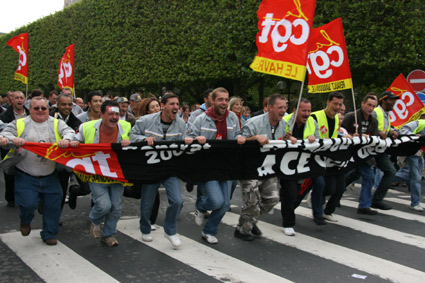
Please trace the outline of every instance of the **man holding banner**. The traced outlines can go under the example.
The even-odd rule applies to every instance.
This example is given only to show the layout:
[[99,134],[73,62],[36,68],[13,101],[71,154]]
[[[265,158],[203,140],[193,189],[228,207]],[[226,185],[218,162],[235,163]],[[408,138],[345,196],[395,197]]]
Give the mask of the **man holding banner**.
[[[284,117],[286,124],[286,132],[299,140],[306,140],[310,143],[316,142],[316,139],[320,139],[319,129],[315,120],[310,116],[311,112],[311,105],[310,101],[303,97],[299,102],[297,116],[295,117],[294,113],[288,115]],[[288,236],[294,236],[295,232],[293,228],[295,225],[295,215],[294,211],[301,201],[304,194],[300,194],[299,189],[299,184],[298,180],[290,180],[280,179],[281,188],[280,192],[281,206],[281,212],[283,220],[282,225],[284,234]],[[320,225],[324,225],[323,212],[323,208],[318,208],[315,204],[313,207],[313,216],[316,223]],[[290,128],[293,128],[292,133],[290,133]]]
[[[378,132],[382,139],[386,139],[387,137],[398,138],[398,131],[391,127],[390,115],[389,114],[393,109],[396,102],[400,98],[390,91],[383,92],[379,99],[379,104],[371,114],[378,120]],[[382,201],[391,185],[396,172],[394,166],[386,152],[375,156],[376,167],[381,170],[384,174],[373,196],[372,207],[377,209],[388,210],[393,208]]]

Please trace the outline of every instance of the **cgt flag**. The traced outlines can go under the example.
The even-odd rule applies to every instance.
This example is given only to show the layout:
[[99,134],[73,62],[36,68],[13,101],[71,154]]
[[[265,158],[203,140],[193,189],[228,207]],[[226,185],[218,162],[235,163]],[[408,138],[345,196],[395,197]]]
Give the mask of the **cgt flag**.
[[58,84],[61,89],[68,88],[72,89],[73,92],[74,84],[74,43],[66,48],[66,50],[60,61],[59,65],[58,78]]
[[346,46],[342,22],[341,18],[339,18],[323,26],[313,29],[310,38],[309,43],[307,67],[308,75],[308,87],[310,93],[321,93],[349,89],[353,87]]
[[391,91],[402,99],[397,100],[392,111],[389,113],[390,117],[391,125],[395,127],[399,128],[403,125],[411,121],[418,120],[422,113],[425,113],[425,109],[424,105],[411,86],[401,73],[393,82],[387,91]]
[[11,46],[15,51],[19,53],[19,64],[17,69],[15,73],[14,79],[23,82],[23,83],[28,85],[28,37],[29,39],[28,33],[23,33],[19,35],[14,37],[7,42],[7,45]]
[[254,71],[283,77],[304,82],[305,78],[308,42],[313,23],[316,0],[263,0],[257,12],[259,33],[257,33],[256,44],[259,52],[250,66]]

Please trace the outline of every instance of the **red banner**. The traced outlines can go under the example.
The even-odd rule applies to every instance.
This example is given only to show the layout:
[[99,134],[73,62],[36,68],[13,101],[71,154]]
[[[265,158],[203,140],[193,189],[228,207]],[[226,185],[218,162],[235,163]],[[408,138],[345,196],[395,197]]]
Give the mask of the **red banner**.
[[412,87],[407,81],[403,75],[404,74],[400,74],[393,82],[387,91],[391,91],[402,99],[397,100],[392,111],[389,113],[390,117],[391,125],[394,127],[400,127],[405,124],[412,121],[419,119],[422,113],[425,113],[425,109],[424,105],[415,92]]
[[259,20],[258,25],[259,30],[256,41],[258,53],[250,67],[255,71],[301,81],[305,80],[307,54],[308,42],[313,23],[316,0],[263,0],[259,7],[257,14]]
[[11,46],[15,51],[19,53],[19,64],[17,69],[15,73],[14,79],[23,82],[24,84],[28,84],[28,33],[23,33],[19,35],[14,37],[7,42],[7,45]]
[[72,89],[73,91],[74,85],[74,43],[66,48],[66,50],[60,61],[59,65],[58,78],[58,84],[61,89],[68,88]]
[[349,89],[353,87],[343,28],[341,17],[331,22],[312,31],[309,42],[307,66],[308,76],[308,87],[310,93],[321,93]]

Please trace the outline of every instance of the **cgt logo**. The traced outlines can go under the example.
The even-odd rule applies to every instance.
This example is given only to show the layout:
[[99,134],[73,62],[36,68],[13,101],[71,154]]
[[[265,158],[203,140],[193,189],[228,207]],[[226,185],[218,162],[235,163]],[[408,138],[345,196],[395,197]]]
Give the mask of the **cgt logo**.
[[108,159],[112,158],[110,154],[106,154],[102,152],[97,152],[95,155],[87,157],[81,158],[75,158],[68,161],[65,165],[73,169],[79,166],[83,167],[85,172],[90,174],[97,175],[101,175],[106,177],[117,178],[118,176],[116,172],[112,172],[108,163]]
[[393,122],[399,119],[403,120],[409,117],[410,115],[408,108],[409,107],[413,105],[415,101],[415,99],[414,95],[410,92],[409,91],[400,89],[396,87],[392,87],[391,90],[396,95],[401,97],[401,99],[398,99],[394,105],[393,110],[389,112],[390,121]]
[[[26,66],[27,62],[27,56],[25,51],[21,46],[17,46],[17,47],[19,51],[19,65],[17,70],[19,71],[23,68],[22,67]],[[22,45],[23,47],[23,44]]]
[[[307,69],[310,76],[313,72],[318,78],[325,79],[331,77],[333,73],[333,68],[337,68],[341,66],[344,62],[344,54],[343,50],[340,46],[340,44],[331,39],[325,30],[319,30],[324,39],[325,43],[316,42],[316,50],[309,52],[307,64]],[[319,50],[325,47],[329,47],[325,50]]]
[[[274,13],[266,13],[263,22],[260,24],[263,26],[261,34],[259,38],[259,43],[267,43],[269,38],[270,32],[271,30],[271,35],[272,45],[275,52],[281,52],[285,51],[287,47],[289,42],[295,45],[301,45],[305,44],[309,37],[310,29],[308,22],[308,18],[306,17],[301,9],[301,5],[299,0],[293,0],[296,7],[298,14],[294,14],[290,11],[288,11],[284,19],[279,19],[273,18]],[[292,22],[287,19],[285,19],[290,16],[297,18]]]
[[73,70],[71,62],[67,61],[69,62],[62,61],[60,65],[59,81],[62,85],[64,84],[62,80],[64,77],[66,84],[68,81],[68,77],[69,79],[72,75]]

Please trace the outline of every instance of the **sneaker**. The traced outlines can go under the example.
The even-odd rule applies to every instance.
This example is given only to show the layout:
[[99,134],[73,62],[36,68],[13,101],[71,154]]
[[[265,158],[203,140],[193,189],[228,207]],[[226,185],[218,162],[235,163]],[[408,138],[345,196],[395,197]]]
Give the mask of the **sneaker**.
[[195,209],[195,221],[196,225],[201,226],[203,225],[204,219],[204,213],[200,212],[199,210]]
[[241,232],[237,229],[235,229],[234,236],[235,237],[242,240],[247,241],[253,241],[255,239],[252,235],[243,233]]
[[23,224],[21,221],[20,228],[20,229],[22,236],[27,236],[29,235],[31,231],[31,227],[30,224]]
[[312,203],[311,196],[312,192],[310,191],[308,194],[306,201],[306,204],[308,208],[312,208]]
[[153,239],[151,235],[149,234],[143,234],[142,232],[142,240],[146,242],[150,242],[154,240]]
[[334,218],[332,214],[328,215],[327,214],[323,214],[323,218],[328,221],[331,222],[338,222],[338,220]]
[[167,235],[169,234],[164,233],[165,238],[168,239],[173,247],[174,248],[176,249],[181,246],[181,241],[177,235],[178,234],[171,235]]
[[251,232],[254,237],[260,237],[262,236],[262,232],[261,231],[256,224],[253,224],[253,228],[252,228]]
[[293,228],[291,227],[283,227],[283,233],[288,236],[295,236],[296,233],[295,232]]
[[110,237],[102,237],[101,240],[102,242],[111,247],[116,246],[120,245],[119,244],[117,240],[112,236],[108,236]]
[[379,213],[375,210],[373,210],[369,207],[366,208],[358,208],[357,210],[357,214],[371,215],[375,215]]
[[313,220],[316,224],[320,226],[322,225],[326,225],[325,219],[322,217],[318,218],[313,218]]
[[157,230],[157,226],[155,225],[151,225],[151,231],[156,231]]
[[218,239],[214,236],[209,234],[204,234],[206,233],[202,232],[202,238],[208,242],[208,243],[212,244],[216,244],[218,243]]
[[51,238],[49,239],[43,240],[46,244],[50,246],[57,245],[57,239],[53,238]]
[[419,205],[415,205],[417,206],[410,206],[410,209],[420,212],[423,212],[424,210],[424,208]]
[[102,235],[102,233],[100,225],[96,225],[93,223],[91,223],[90,229],[90,233],[91,237],[96,238],[100,238]]

